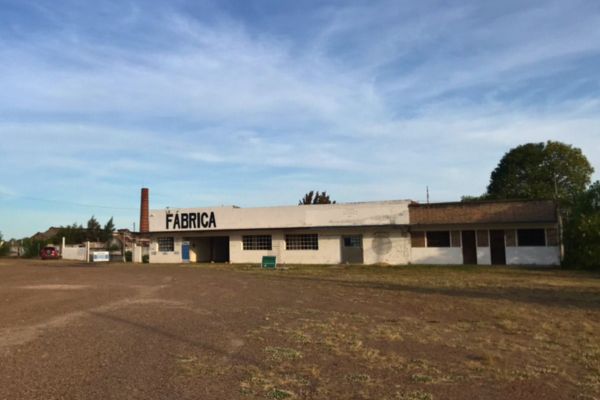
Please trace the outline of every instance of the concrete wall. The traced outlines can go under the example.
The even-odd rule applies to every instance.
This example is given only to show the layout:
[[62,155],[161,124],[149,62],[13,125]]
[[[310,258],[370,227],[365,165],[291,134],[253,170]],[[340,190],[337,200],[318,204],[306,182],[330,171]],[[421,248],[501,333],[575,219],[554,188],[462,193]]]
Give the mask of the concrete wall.
[[410,257],[410,237],[408,233],[397,230],[385,230],[381,229],[365,233],[367,234],[363,235],[363,255],[365,264],[373,264],[382,263],[395,265],[404,264],[408,264]]
[[150,245],[149,262],[152,263],[182,263],[181,253],[182,237],[173,235],[162,235],[159,237],[168,236],[174,236],[174,252],[162,252],[158,251],[158,244],[156,240],[159,236],[152,238]]
[[541,246],[537,246],[533,247],[506,247],[506,260],[508,265],[560,265],[560,254],[558,246],[549,246],[545,247]]
[[491,252],[489,247],[477,247],[477,261],[478,265],[491,265]]
[[[150,232],[181,231],[208,231],[258,229],[306,228],[310,227],[367,226],[409,225],[408,201],[390,201],[386,202],[374,202],[339,204],[250,208],[224,207],[177,209],[171,210],[150,210]],[[199,227],[193,226],[175,228],[172,220],[167,228],[167,213],[180,216],[184,214],[197,214],[199,213],[213,214],[215,219],[214,226]]]
[[[392,264],[407,264],[410,257],[410,239],[407,233],[396,229],[381,230],[375,229],[362,230],[354,229],[341,231],[335,230],[298,230],[254,231],[236,231],[229,234],[229,250],[231,263],[260,263],[263,256],[276,256],[279,264],[339,264],[341,260],[342,239],[343,235],[358,234],[363,235],[363,255],[365,264],[385,263]],[[190,244],[190,262],[200,262],[207,261],[201,256],[210,250],[206,247],[207,241],[199,237],[189,237],[179,234],[157,234],[152,237],[150,248],[150,259],[152,263],[181,263],[181,245],[183,240],[188,240]],[[318,233],[319,250],[286,250],[285,234],[301,234],[303,233]],[[247,235],[258,235],[272,235],[272,250],[243,250],[242,236]],[[164,236],[175,236],[175,252],[158,252],[157,238]]]
[[411,249],[411,255],[410,259],[412,264],[436,264],[440,265],[449,264],[449,265],[456,264],[462,264],[463,262],[462,249],[458,247],[438,247],[440,248],[432,247],[415,247]]
[[61,249],[61,255],[63,259],[67,260],[71,260],[86,261],[86,257],[87,251],[85,247],[73,246],[66,246]]

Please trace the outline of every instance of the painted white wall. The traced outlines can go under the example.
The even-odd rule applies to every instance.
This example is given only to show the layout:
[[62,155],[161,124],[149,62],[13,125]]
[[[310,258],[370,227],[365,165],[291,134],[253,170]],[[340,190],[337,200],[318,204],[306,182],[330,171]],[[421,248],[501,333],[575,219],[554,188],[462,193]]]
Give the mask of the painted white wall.
[[[282,251],[285,251],[285,246],[284,235],[281,231],[273,232],[259,233],[249,231],[251,232],[241,232],[230,235],[230,259],[232,263],[262,263],[262,256],[275,256],[278,263],[285,263]],[[243,242],[242,237],[245,235],[266,235],[271,234],[272,238],[272,250],[243,250]]]
[[491,265],[491,252],[489,247],[477,247],[477,259],[478,265]]
[[410,257],[410,236],[406,233],[396,230],[389,231],[380,230],[367,233],[363,235],[363,256],[365,264],[372,264],[383,263],[395,265],[404,264],[408,264]]
[[150,248],[149,263],[182,263],[181,253],[182,237],[178,236],[174,236],[174,252],[162,252],[158,251],[158,244],[157,239],[159,236],[151,238]]
[[86,261],[86,255],[87,251],[85,247],[73,246],[63,246],[61,251],[61,255],[63,259],[67,260],[71,260]]
[[423,247],[413,247],[411,251],[410,259],[412,264],[437,264],[442,265],[447,264],[451,265],[456,264],[462,264],[463,262],[462,250],[460,247],[436,248],[431,247],[427,248]]
[[[392,264],[408,264],[410,257],[410,239],[409,235],[398,230],[382,230],[372,229],[367,231],[353,230],[340,232],[331,230],[317,231],[295,230],[281,231],[237,231],[229,234],[230,263],[260,263],[263,256],[276,256],[279,264],[337,264],[341,263],[342,241],[342,236],[352,234],[363,234],[363,256],[365,264],[387,263]],[[150,250],[150,260],[154,263],[181,263],[181,245],[184,238],[183,233],[173,234],[157,234],[151,239]],[[319,250],[286,250],[285,239],[285,234],[317,233],[319,238]],[[272,250],[243,250],[242,236],[247,235],[268,234],[272,235]],[[190,237],[186,238],[190,243],[190,262],[203,260],[198,257],[202,251],[202,244],[207,242],[197,238]],[[175,236],[175,252],[158,252],[157,238],[164,236]]]
[[[216,227],[202,228],[174,229],[170,226],[169,231],[190,231],[201,230],[205,231],[226,230],[295,228],[334,226],[371,226],[408,225],[409,221],[408,201],[395,201],[373,202],[339,204],[248,208],[222,207],[177,209],[169,210],[171,214],[196,213],[214,213],[215,217]],[[151,232],[167,232],[166,221],[167,210],[150,210],[149,220]]]
[[533,246],[529,247],[506,247],[506,260],[508,265],[560,265],[560,254],[558,246],[550,246],[546,247],[540,246]]

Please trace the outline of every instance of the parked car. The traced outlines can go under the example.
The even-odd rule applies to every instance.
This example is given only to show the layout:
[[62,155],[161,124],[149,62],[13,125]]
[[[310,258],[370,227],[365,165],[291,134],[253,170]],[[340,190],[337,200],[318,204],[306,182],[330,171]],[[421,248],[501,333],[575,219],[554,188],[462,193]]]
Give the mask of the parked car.
[[41,249],[39,254],[40,258],[44,260],[49,259],[58,259],[60,258],[60,254],[59,249],[53,246],[46,246]]

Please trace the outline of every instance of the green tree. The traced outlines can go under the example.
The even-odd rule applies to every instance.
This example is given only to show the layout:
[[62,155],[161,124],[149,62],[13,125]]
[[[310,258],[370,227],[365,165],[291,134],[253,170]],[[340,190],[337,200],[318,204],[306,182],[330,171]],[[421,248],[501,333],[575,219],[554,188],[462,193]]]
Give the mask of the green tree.
[[5,256],[9,254],[10,250],[10,245],[9,243],[4,241],[2,233],[0,231],[0,256]]
[[567,221],[565,227],[564,241],[565,247],[565,265],[569,267],[578,268],[600,268],[600,182],[596,181],[587,191],[578,196],[573,206],[570,217]]
[[103,230],[103,241],[107,241],[111,239],[112,235],[115,230],[115,226],[113,221],[113,217],[111,217],[107,222],[104,227]]
[[52,241],[56,244],[60,244],[64,236],[66,243],[71,244],[79,244],[85,242],[87,239],[87,232],[81,224],[74,223],[71,225],[61,226]]
[[317,191],[315,192],[311,190],[311,191],[305,194],[303,198],[299,201],[299,205],[323,204],[335,204],[337,201],[331,201],[330,197],[326,191],[321,192]]
[[93,215],[87,223],[87,240],[91,241],[95,241],[97,242],[102,241],[103,234],[101,225],[100,224],[95,218]]
[[510,150],[503,156],[498,165],[492,173],[486,196],[491,199],[552,199],[556,197],[562,205],[571,205],[578,195],[585,191],[590,182],[594,169],[580,149],[560,142],[549,141],[545,143],[530,143],[518,146]]

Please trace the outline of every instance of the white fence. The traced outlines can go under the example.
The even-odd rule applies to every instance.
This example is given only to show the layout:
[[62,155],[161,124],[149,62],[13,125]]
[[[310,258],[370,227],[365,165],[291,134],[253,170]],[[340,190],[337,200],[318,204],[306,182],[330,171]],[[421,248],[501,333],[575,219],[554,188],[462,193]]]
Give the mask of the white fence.
[[61,252],[62,258],[66,260],[70,260],[87,261],[86,259],[87,255],[87,251],[86,247],[74,246],[63,246]]

